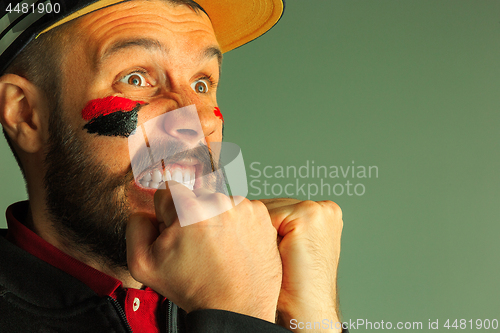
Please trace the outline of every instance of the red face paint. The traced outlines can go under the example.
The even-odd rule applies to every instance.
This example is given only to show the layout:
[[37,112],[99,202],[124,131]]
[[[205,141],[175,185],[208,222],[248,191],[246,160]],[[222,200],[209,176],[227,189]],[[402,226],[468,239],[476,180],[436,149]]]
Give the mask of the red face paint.
[[222,120],[224,123],[224,120],[223,115],[222,115],[220,110],[219,107],[215,107],[214,112],[215,116]]
[[97,117],[101,115],[105,116],[115,112],[128,112],[133,110],[138,104],[142,105],[146,102],[138,101],[134,101],[129,99],[116,96],[110,96],[103,98],[99,99],[95,99],[88,102],[82,111],[82,118],[87,121]]
[[84,127],[88,133],[95,133],[99,135],[128,137],[137,126],[137,113],[146,103],[141,101],[137,101],[115,96],[109,96],[101,99],[96,99],[89,101],[82,111],[82,118],[88,122]]

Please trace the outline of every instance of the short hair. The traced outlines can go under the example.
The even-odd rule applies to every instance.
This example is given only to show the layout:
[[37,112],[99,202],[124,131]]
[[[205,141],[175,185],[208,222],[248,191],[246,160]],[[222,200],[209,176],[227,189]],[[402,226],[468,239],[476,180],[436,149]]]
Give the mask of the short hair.
[[[26,79],[42,90],[47,99],[49,107],[53,109],[58,101],[61,89],[59,85],[60,81],[60,60],[63,52],[64,39],[66,32],[71,26],[71,21],[66,25],[61,25],[31,41],[16,57],[2,75],[5,74],[16,74]],[[3,127],[3,132],[7,142],[20,168],[24,178],[26,178],[25,172],[19,157],[15,150],[11,140]]]
[[[66,44],[69,38],[68,33],[74,21],[70,21],[46,32],[34,39],[14,58],[12,62],[1,75],[6,74],[16,74],[26,79],[42,90],[46,97],[48,102],[49,107],[52,111],[59,101],[61,92],[60,81],[61,83],[61,74],[60,65]],[[167,3],[174,5],[186,5],[199,14],[200,10],[209,16],[199,4],[192,0],[161,0]],[[11,140],[3,128],[4,136],[20,168],[24,178],[26,179],[25,172],[19,157],[15,150]]]

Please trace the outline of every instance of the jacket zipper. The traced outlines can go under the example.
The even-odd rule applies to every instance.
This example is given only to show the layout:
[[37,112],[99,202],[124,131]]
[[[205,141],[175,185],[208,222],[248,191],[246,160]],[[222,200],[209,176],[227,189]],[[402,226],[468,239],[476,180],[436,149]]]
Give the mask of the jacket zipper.
[[173,333],[171,329],[172,311],[172,303],[169,299],[168,302],[168,309],[167,326],[167,333]]
[[115,299],[110,296],[105,297],[112,303],[126,327],[128,333],[133,333],[132,329],[131,329],[130,325],[127,320],[124,311],[121,306]]

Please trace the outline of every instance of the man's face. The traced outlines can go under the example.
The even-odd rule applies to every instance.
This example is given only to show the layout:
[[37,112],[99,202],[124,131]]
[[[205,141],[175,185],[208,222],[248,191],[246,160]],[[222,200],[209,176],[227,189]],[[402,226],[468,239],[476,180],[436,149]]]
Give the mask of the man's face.
[[[48,207],[60,232],[68,232],[74,239],[118,265],[124,265],[124,226],[129,215],[135,211],[154,213],[153,196],[155,190],[145,188],[134,181],[131,166],[134,151],[129,152],[128,137],[131,127],[140,126],[152,119],[174,110],[195,104],[200,126],[194,128],[179,121],[177,127],[166,124],[158,127],[152,140],[170,138],[163,144],[187,149],[222,141],[222,121],[214,111],[216,107],[216,91],[220,68],[220,52],[210,20],[204,13],[197,13],[185,5],[174,6],[161,1],[133,1],[103,9],[80,18],[72,28],[74,40],[61,65],[62,72],[60,116],[52,118],[50,149],[46,159],[48,172],[45,179]],[[197,155],[184,154],[187,158],[169,165],[185,173],[199,168]],[[124,115],[131,116],[130,109],[136,106],[136,120],[122,119]],[[90,123],[101,117],[101,123]],[[106,103],[116,103],[106,107]]]

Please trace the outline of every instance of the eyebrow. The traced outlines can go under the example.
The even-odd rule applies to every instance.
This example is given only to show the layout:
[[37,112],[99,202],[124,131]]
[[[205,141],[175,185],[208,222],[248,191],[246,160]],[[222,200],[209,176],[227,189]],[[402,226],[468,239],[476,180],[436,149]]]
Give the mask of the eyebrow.
[[219,68],[221,68],[222,63],[222,59],[223,57],[220,48],[213,46],[205,49],[205,50],[203,53],[202,58],[209,59],[214,58],[212,57],[217,57],[219,65]]
[[[136,39],[130,39],[120,40],[116,42],[109,47],[98,56],[95,62],[97,68],[99,68],[106,59],[122,50],[131,48],[136,47],[140,47],[150,51],[161,51],[167,54],[167,49],[165,49],[161,43],[157,40],[148,38],[140,38]],[[219,73],[221,69],[222,59],[222,53],[219,47],[215,46],[211,46],[202,51],[201,58],[209,60],[212,58],[216,57],[218,61],[219,67]]]

